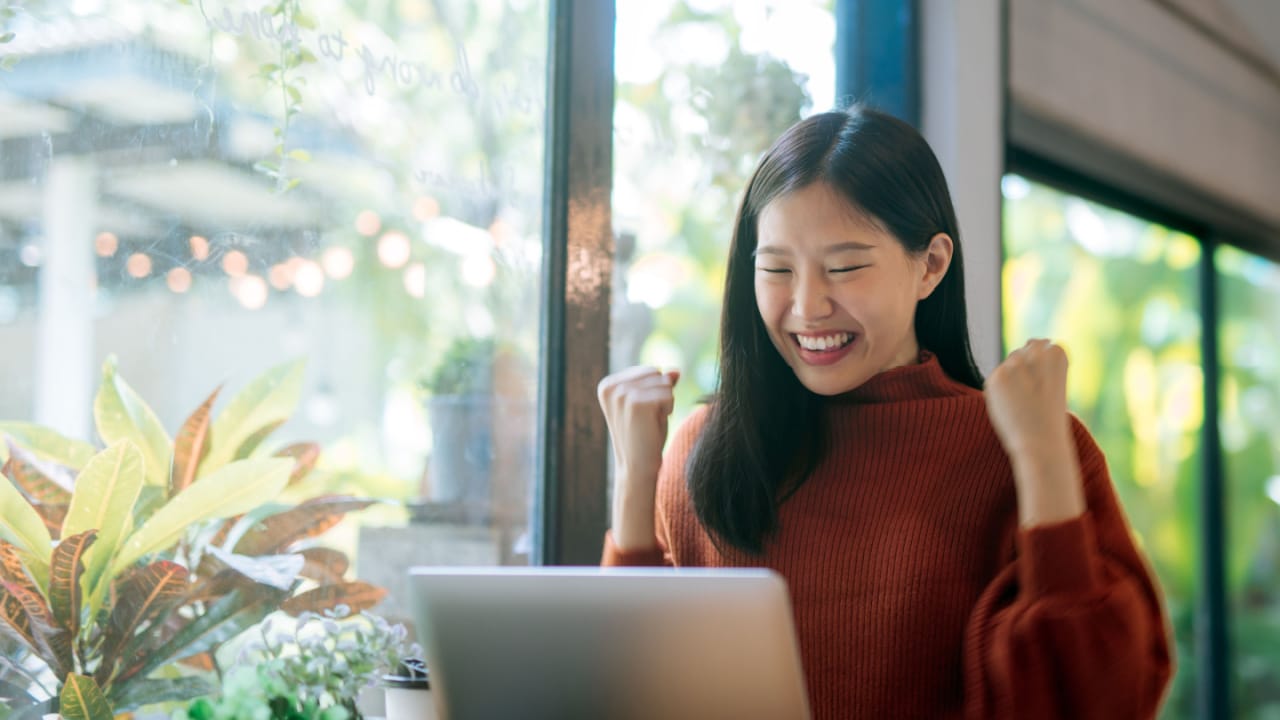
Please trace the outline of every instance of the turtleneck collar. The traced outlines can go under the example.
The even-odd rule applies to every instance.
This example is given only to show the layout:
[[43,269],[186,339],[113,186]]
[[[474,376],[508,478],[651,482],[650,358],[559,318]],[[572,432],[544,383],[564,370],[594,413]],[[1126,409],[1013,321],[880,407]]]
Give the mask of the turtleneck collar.
[[949,377],[941,367],[935,354],[922,349],[917,362],[883,371],[872,377],[860,386],[850,391],[830,398],[832,404],[879,404],[950,397],[979,392]]

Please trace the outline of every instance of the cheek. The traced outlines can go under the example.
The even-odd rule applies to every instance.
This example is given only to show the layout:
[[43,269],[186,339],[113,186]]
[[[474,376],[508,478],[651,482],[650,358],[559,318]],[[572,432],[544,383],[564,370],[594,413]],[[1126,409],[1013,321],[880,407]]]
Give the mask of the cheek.
[[757,310],[768,327],[777,320],[779,306],[782,302],[776,289],[766,282],[756,281],[755,286],[755,294]]

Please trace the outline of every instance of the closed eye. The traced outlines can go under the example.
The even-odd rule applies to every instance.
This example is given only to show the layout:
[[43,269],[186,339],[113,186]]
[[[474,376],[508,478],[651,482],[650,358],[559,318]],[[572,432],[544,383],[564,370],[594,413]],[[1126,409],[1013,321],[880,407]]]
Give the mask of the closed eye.
[[791,269],[785,268],[775,268],[757,267],[757,269],[763,272],[774,274],[778,274],[789,273]]
[[869,265],[856,265],[854,266],[850,266],[837,268],[833,268],[828,272],[837,273],[847,273],[864,268],[869,267]]

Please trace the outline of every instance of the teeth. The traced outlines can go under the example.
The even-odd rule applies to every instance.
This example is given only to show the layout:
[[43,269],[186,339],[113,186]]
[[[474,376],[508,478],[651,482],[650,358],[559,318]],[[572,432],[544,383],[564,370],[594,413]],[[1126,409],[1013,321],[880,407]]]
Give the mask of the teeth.
[[796,335],[797,340],[802,347],[807,350],[820,352],[826,350],[840,347],[848,343],[852,338],[851,333],[838,333],[833,335],[823,336],[812,336]]

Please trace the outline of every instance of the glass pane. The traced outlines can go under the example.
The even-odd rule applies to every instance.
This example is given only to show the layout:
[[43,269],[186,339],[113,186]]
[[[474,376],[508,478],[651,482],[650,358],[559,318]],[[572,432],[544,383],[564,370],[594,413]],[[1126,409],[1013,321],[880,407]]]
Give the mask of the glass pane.
[[782,131],[809,113],[830,109],[834,102],[835,77],[833,0],[666,0],[618,3],[617,26],[613,209],[617,243],[610,364],[615,370],[640,363],[682,369],[671,428],[676,428],[700,398],[714,390],[717,381],[718,327],[726,258],[738,201],[758,157]]
[[1178,718],[1194,716],[1194,677],[1193,624],[1199,529],[1197,517],[1203,413],[1203,392],[1197,274],[1202,252],[1195,238],[1027,180],[1014,174],[1003,178],[1004,210],[1003,324],[1005,345],[1012,350],[1034,336],[1060,340],[1070,355],[1068,398],[1070,408],[1090,429],[1106,455],[1111,474],[1140,546],[1151,560],[1164,593],[1177,641],[1177,672],[1163,717]]
[[[335,517],[314,517],[317,536],[273,549],[286,553],[314,543],[342,551],[353,561],[345,580],[359,578],[390,590],[378,613],[406,619],[405,572],[410,564],[524,564],[529,558],[530,489],[534,483],[548,12],[547,0],[398,1],[80,0],[73,2],[1,3],[17,13],[0,26],[15,33],[0,51],[0,156],[0,420],[38,423],[94,447],[132,432],[109,425],[127,422],[94,405],[109,357],[137,398],[123,407],[143,424],[151,503],[167,501],[168,454],[183,422],[217,387],[213,429],[195,488],[238,454],[265,458],[301,441],[318,445],[317,468],[279,497],[289,505],[318,495],[346,494],[380,500],[320,535]],[[201,520],[183,536],[201,549],[218,544]],[[57,459],[79,470],[92,448],[78,443]],[[41,445],[26,426],[8,426],[19,442]],[[250,382],[274,367],[278,374],[256,390]]]
[[1238,718],[1260,719],[1280,716],[1280,567],[1280,427],[1280,319],[1280,265],[1229,247],[1219,248],[1215,260],[1220,280],[1219,354],[1221,359],[1220,422],[1226,490],[1227,576],[1232,635],[1233,704]]

